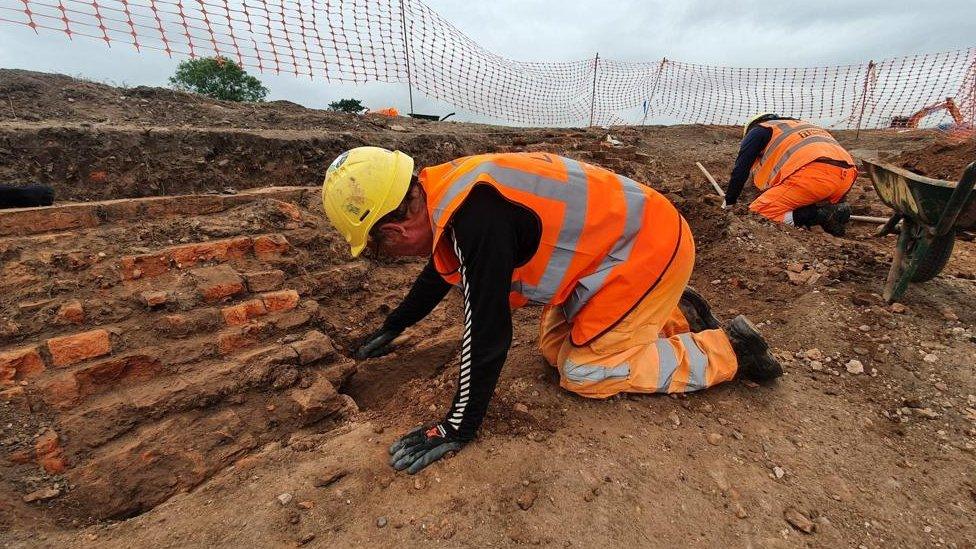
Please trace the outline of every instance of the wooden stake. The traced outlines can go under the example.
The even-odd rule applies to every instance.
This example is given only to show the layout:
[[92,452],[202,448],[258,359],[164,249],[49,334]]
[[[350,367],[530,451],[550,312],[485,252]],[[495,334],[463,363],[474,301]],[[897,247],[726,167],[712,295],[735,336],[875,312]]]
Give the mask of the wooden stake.
[[714,178],[700,162],[696,162],[696,165],[704,175],[711,184],[719,196],[724,198],[725,194]]
[[849,220],[855,221],[884,224],[888,222],[888,218],[877,217],[869,216],[851,215]]

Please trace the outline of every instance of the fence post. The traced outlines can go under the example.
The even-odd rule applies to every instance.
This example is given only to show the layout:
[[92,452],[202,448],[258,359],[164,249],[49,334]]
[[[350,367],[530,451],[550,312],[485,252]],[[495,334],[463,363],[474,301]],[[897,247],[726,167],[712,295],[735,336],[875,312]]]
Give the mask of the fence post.
[[590,116],[589,125],[591,127],[593,126],[595,110],[595,99],[596,89],[597,75],[599,59],[599,54],[597,51],[594,62],[593,77],[591,100],[591,112]]
[[859,139],[859,134],[866,105],[868,94],[868,90],[871,79],[874,72],[875,62],[871,60],[868,65],[864,84],[862,92],[862,103],[857,123],[855,139]]
[[661,74],[665,65],[667,61],[666,57],[662,59],[659,65],[657,72],[656,72],[654,84],[650,93],[647,98],[647,109],[642,120],[641,125],[644,125],[646,122],[647,115],[650,111],[652,101],[656,94]]
[[976,60],[974,60],[970,67],[967,77],[971,79],[972,82],[970,92],[970,96],[968,101],[969,105],[969,123],[971,128],[976,128]]
[[412,92],[412,80],[410,60],[411,56],[409,38],[407,31],[406,18],[407,18],[405,9],[404,0],[400,0],[401,18],[403,37],[405,49],[406,63],[408,82],[409,103],[410,107],[410,114],[414,114],[414,108]]

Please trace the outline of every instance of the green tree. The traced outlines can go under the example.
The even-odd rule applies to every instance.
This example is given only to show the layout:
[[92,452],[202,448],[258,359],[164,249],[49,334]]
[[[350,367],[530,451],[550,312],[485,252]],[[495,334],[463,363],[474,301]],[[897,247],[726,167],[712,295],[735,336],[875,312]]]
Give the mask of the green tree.
[[356,99],[343,99],[336,101],[329,104],[328,109],[332,111],[351,113],[356,114],[366,110],[366,107],[362,105],[360,100]]
[[256,78],[246,73],[236,62],[220,56],[210,58],[199,58],[187,60],[180,63],[175,73],[168,81],[175,88],[208,96],[220,100],[258,102],[263,101],[269,90]]

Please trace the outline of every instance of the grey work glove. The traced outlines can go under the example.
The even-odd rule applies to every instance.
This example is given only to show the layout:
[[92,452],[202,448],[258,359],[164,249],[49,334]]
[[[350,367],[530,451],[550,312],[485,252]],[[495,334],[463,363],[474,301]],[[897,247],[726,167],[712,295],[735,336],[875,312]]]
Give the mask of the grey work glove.
[[450,452],[455,452],[461,449],[466,442],[448,434],[446,430],[436,423],[419,427],[407,433],[391,445],[389,452],[391,454],[390,465],[399,471],[406,469],[409,474],[414,474],[418,472]]
[[360,345],[356,350],[354,354],[356,359],[365,359],[383,356],[393,351],[393,348],[389,345],[401,332],[392,330],[381,328],[365,337]]

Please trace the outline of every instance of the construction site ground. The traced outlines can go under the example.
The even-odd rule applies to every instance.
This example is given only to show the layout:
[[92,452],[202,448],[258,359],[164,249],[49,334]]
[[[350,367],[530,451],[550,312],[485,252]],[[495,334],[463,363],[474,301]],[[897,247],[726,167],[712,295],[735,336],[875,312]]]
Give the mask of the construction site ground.
[[[5,547],[714,547],[976,547],[976,245],[961,234],[946,270],[931,282],[911,286],[900,304],[887,305],[880,296],[896,237],[873,237],[873,224],[856,224],[844,238],[776,225],[748,213],[745,204],[725,211],[694,163],[700,161],[723,182],[732,167],[742,129],[710,126],[530,129],[333,114],[283,102],[238,105],[155,88],[116,88],[57,75],[1,70],[0,75],[0,182],[50,184],[59,198],[51,208],[0,211],[0,543]],[[453,293],[387,357],[354,362],[350,350],[402,299],[423,262],[370,257],[355,260],[321,214],[318,184],[335,155],[360,144],[399,148],[425,166],[470,154],[498,151],[549,151],[604,166],[662,191],[677,205],[693,227],[698,253],[692,281],[724,321],[743,313],[759,325],[787,373],[769,386],[737,381],[687,396],[623,395],[601,402],[565,392],[536,347],[539,307],[515,312],[515,339],[479,440],[412,477],[388,466],[388,444],[415,424],[443,416],[456,384],[460,307]],[[974,145],[933,130],[836,132],[849,150],[952,179],[973,156]],[[862,175],[848,197],[856,214],[878,216],[890,214]]]

